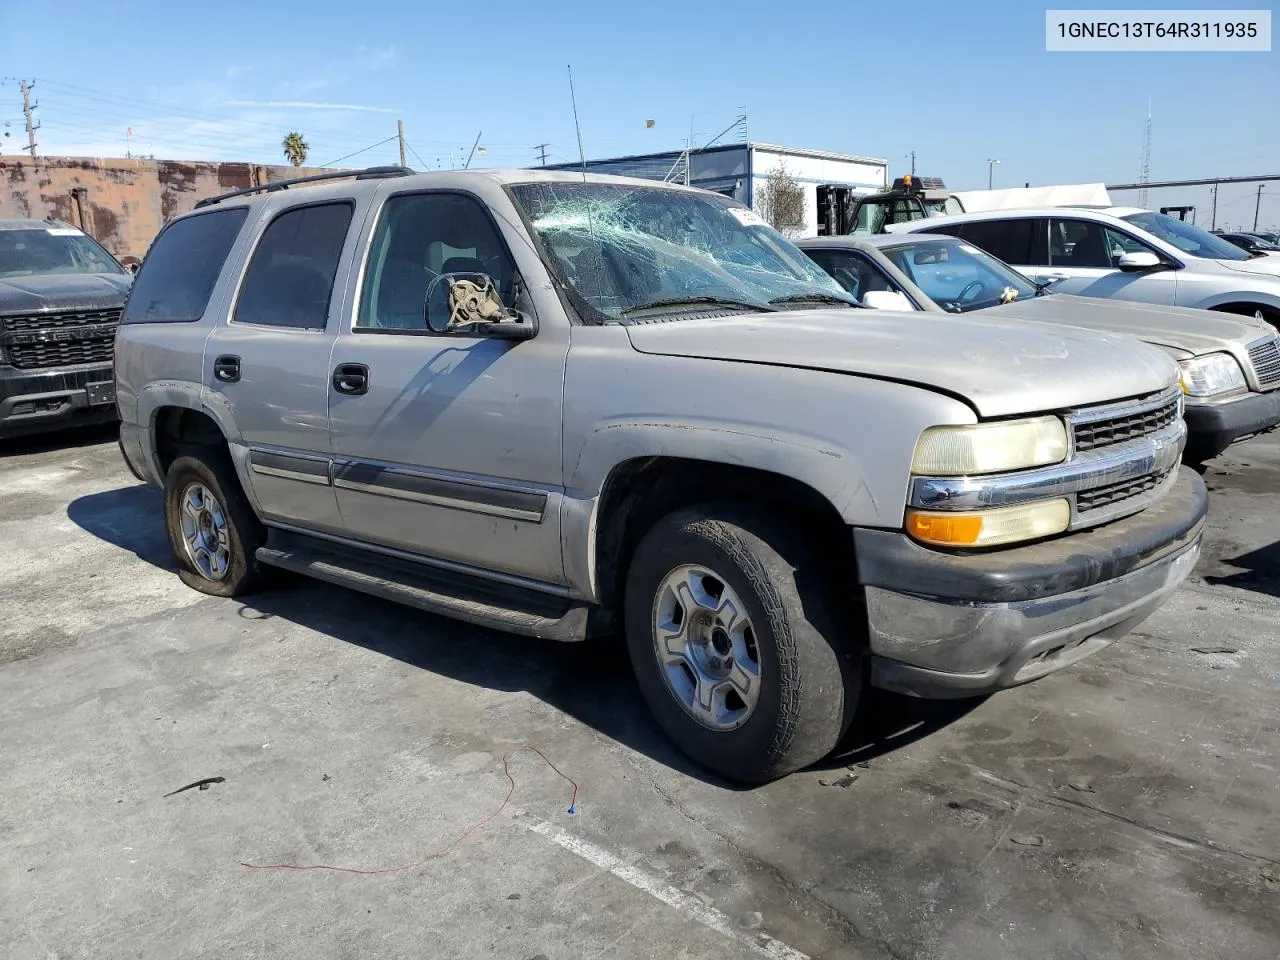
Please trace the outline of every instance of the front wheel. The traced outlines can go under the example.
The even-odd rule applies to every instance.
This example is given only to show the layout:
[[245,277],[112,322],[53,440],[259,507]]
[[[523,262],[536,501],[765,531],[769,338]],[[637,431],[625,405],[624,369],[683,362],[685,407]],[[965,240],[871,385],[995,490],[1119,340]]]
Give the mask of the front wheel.
[[733,781],[766,782],[815,762],[833,749],[854,713],[860,686],[860,654],[834,596],[838,573],[798,531],[767,511],[749,505],[715,504],[675,513],[658,522],[640,542],[628,572],[625,600],[626,641],[640,687],[658,723],[684,753],[703,766]]

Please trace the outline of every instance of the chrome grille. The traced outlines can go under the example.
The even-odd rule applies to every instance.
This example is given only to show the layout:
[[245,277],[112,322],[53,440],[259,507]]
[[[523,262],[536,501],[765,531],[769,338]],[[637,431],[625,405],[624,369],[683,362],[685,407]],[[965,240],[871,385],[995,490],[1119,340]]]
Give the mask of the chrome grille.
[[1076,508],[1079,515],[1149,492],[1154,489],[1167,479],[1172,471],[1166,471],[1160,474],[1149,474],[1145,476],[1078,492],[1076,496]]
[[41,315],[19,315],[0,318],[0,344],[9,364],[20,369],[43,369],[94,363],[108,363],[113,360],[115,332],[121,318],[121,309],[109,310],[65,312]]
[[1248,347],[1248,355],[1260,385],[1264,390],[1280,385],[1280,341],[1275,336],[1255,342]]
[[1099,419],[1076,421],[1072,423],[1075,452],[1083,452],[1143,437],[1155,433],[1175,422],[1179,415],[1179,399],[1175,394],[1162,404],[1151,408]]

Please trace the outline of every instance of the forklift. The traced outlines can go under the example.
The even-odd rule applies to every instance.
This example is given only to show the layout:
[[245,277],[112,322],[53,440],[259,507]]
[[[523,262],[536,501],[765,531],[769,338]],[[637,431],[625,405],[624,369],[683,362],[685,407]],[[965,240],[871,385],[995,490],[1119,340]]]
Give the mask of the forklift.
[[886,191],[861,197],[848,211],[841,225],[841,234],[876,234],[886,232],[886,225],[908,222],[933,216],[965,213],[963,204],[949,191],[941,178],[904,175],[893,182],[892,188]]

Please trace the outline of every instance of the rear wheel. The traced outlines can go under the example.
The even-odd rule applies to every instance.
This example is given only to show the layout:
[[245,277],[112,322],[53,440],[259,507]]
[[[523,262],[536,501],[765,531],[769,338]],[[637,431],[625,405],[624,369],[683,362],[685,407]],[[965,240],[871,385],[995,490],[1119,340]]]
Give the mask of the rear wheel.
[[860,656],[832,594],[837,575],[798,531],[760,508],[734,504],[715,504],[672,514],[657,523],[638,545],[628,573],[625,602],[626,638],[632,663],[645,697],[660,726],[684,752],[701,765],[729,779],[745,782],[766,782],[812,763],[831,752],[853,714],[860,686]]
[[261,576],[255,550],[266,541],[265,529],[252,510],[242,490],[229,457],[225,452],[211,448],[177,457],[167,471],[164,488],[166,525],[181,579],[193,589],[215,596],[231,597],[251,592],[258,584]]

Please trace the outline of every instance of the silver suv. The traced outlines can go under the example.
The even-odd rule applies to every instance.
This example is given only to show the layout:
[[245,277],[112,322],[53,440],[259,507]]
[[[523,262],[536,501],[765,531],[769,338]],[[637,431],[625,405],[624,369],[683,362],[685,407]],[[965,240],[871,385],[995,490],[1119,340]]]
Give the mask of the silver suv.
[[129,298],[116,349],[125,457],[139,478],[164,487],[164,519],[184,582],[213,596],[244,594],[278,566],[452,617],[532,637],[572,641],[623,634],[643,693],[661,727],[695,760],[732,780],[766,781],[820,759],[850,726],[864,681],[923,697],[979,694],[1038,678],[1106,646],[1146,617],[1188,575],[1198,555],[1207,495],[1200,477],[1177,464],[1185,438],[1176,364],[1153,347],[1071,328],[860,309],[840,286],[748,209],[723,196],[653,182],[535,171],[420,174],[388,169],[230,194],[171,222],[155,241]]
[[892,233],[921,232],[956,236],[980,247],[1038,283],[1051,284],[1054,292],[1223,311],[1259,317],[1280,326],[1280,257],[1251,255],[1220,237],[1174,217],[1136,208],[1115,207],[1103,209],[1060,208],[999,211],[933,218],[895,226]]

